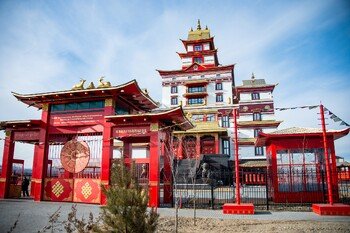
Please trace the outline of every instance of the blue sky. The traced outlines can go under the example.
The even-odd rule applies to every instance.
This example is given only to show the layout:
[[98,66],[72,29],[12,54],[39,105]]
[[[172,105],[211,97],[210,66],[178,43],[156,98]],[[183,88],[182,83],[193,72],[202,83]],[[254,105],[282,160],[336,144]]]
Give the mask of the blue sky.
[[[161,81],[155,69],[180,69],[180,60],[176,53],[184,51],[180,38],[186,38],[190,27],[196,27],[197,18],[211,29],[211,34],[215,36],[215,44],[218,49],[219,62],[224,65],[236,63],[235,72],[236,84],[241,84],[241,80],[250,78],[252,71],[259,78],[265,78],[268,83],[279,83],[274,93],[276,107],[302,106],[322,103],[346,122],[350,122],[350,111],[348,107],[350,80],[350,2],[340,1],[0,1],[0,109],[0,120],[39,118],[41,113],[32,108],[28,108],[13,97],[10,92],[31,93],[70,89],[81,78],[96,82],[98,78],[103,75],[115,85],[136,79],[142,87],[147,88],[154,100],[161,100]],[[320,127],[316,110],[295,110],[276,113],[277,118],[284,121],[280,128],[294,126]],[[337,154],[350,160],[350,135],[336,142]],[[32,157],[24,145],[18,145],[18,157]],[[340,125],[328,120],[329,128],[340,129]]]

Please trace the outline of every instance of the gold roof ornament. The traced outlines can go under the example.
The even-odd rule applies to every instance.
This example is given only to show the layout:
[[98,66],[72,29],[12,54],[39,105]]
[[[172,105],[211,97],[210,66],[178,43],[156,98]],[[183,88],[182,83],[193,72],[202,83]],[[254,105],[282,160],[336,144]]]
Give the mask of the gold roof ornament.
[[111,87],[111,83],[109,81],[105,82],[103,81],[105,77],[103,76],[99,78],[99,84],[97,88],[106,88]]
[[86,89],[95,89],[96,88],[93,82],[90,82],[90,83]]
[[87,81],[83,79],[80,79],[80,82],[74,85],[71,90],[83,90],[84,88],[84,83]]
[[197,30],[201,30],[200,19],[198,19],[197,24]]
[[188,40],[194,40],[209,39],[210,37],[210,31],[206,25],[206,28],[204,29],[201,28],[200,20],[198,18],[197,25],[197,30],[193,31],[193,30],[192,26],[191,29],[188,34]]

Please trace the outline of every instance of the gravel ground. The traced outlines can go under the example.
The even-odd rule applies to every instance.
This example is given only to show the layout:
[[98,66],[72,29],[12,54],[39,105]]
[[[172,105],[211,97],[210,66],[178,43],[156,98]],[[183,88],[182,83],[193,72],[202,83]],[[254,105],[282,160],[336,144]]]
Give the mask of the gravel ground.
[[[350,217],[338,216],[319,216],[311,212],[270,212],[266,211],[258,212],[254,215],[223,215],[221,210],[197,210],[197,223],[194,227],[192,216],[193,216],[193,210],[187,209],[181,209],[179,212],[180,219],[179,228],[179,232],[276,232],[350,232]],[[0,200],[0,233],[7,232],[18,218],[18,224],[13,232],[23,232],[27,233],[36,232],[47,224],[50,215],[60,208],[61,214],[60,220],[66,220],[67,214],[71,209],[72,203],[38,202],[28,199],[5,200]],[[161,215],[159,223],[158,232],[173,232],[174,226],[174,209],[168,208],[159,208],[157,212]],[[91,211],[94,216],[98,216],[100,209],[99,205],[77,204],[78,216],[83,216],[87,217]]]
[[[281,221],[277,220],[273,221],[267,220],[260,220],[224,219],[202,218],[197,219],[196,227],[194,226],[193,219],[181,217],[179,220],[179,232],[188,233],[192,233],[199,232],[203,233],[210,232],[216,233],[217,232],[259,232],[263,233],[280,232],[286,233],[293,232],[297,233],[304,232],[327,232],[331,233],[342,232],[350,232],[350,222],[336,222],[302,221]],[[159,222],[158,231],[156,232],[174,232],[174,218],[166,217],[161,217]]]

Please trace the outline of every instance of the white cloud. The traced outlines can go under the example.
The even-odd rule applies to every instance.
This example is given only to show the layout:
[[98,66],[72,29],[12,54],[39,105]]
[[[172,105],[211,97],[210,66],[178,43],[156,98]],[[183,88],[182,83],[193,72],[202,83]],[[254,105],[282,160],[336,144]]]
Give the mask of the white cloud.
[[[313,38],[304,36],[331,28],[348,17],[346,10],[339,10],[340,6],[331,1],[313,2],[315,1],[285,3],[260,1],[252,1],[248,3],[230,2],[218,3],[214,5],[210,2],[191,2],[175,4],[167,1],[154,3],[129,1],[125,3],[112,1],[105,4],[82,4],[78,2],[69,3],[15,4],[1,10],[7,14],[0,14],[4,34],[0,38],[0,107],[7,110],[0,113],[0,120],[34,118],[40,118],[40,112],[16,101],[10,92],[29,93],[68,89],[82,77],[95,82],[99,76],[105,75],[107,80],[115,84],[123,83],[135,78],[141,86],[148,89],[152,97],[159,101],[161,97],[161,81],[155,69],[179,69],[181,65],[177,52],[185,51],[178,38],[186,39],[188,30],[196,27],[196,22],[199,17],[203,26],[207,24],[215,38],[215,43],[219,50],[219,60],[223,65],[237,63],[235,70],[236,84],[240,84],[242,79],[248,79],[253,71],[258,78],[264,78],[271,83],[281,83],[275,90],[276,106],[289,106],[309,104],[317,104],[320,100],[335,113],[344,118],[349,116],[347,105],[349,83],[343,75],[336,71],[323,74],[318,71],[317,61],[322,58],[315,57],[304,62],[291,55],[296,51],[300,51],[314,43]],[[283,118],[285,127],[291,125],[317,126],[317,114],[291,113],[278,114],[278,118]],[[337,143],[337,150],[340,155],[348,153],[349,136]],[[330,14],[334,17],[322,17]]]

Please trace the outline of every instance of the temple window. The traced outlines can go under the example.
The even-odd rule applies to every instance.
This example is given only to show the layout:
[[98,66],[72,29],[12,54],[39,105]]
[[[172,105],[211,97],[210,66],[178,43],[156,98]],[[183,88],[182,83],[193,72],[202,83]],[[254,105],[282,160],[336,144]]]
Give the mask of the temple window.
[[252,100],[259,100],[260,98],[260,94],[258,93],[252,93],[251,96],[252,96]]
[[205,92],[205,90],[206,92],[205,87],[189,87],[188,89],[188,93],[192,93]]
[[206,119],[206,121],[215,121],[215,115],[213,114],[207,114]]
[[229,116],[222,116],[221,123],[222,121],[222,127],[229,128],[230,127],[229,120]]
[[123,108],[119,106],[115,108],[115,113],[118,115],[125,115],[129,114],[129,113],[128,109]]
[[171,86],[171,93],[178,93],[178,89],[177,86]]
[[203,63],[203,58],[201,57],[194,57],[193,62],[196,63],[200,64]]
[[262,119],[261,113],[253,113],[253,121],[261,121]]
[[230,144],[228,139],[223,139],[222,142],[222,153],[228,155],[230,155]]
[[82,102],[78,102],[62,104],[55,104],[51,105],[51,110],[52,112],[65,111],[84,110],[87,109],[95,109],[104,108],[104,102],[103,100],[101,101],[94,101]]
[[223,95],[221,94],[217,94],[216,97],[216,102],[223,102]]
[[171,97],[171,105],[178,105],[178,97],[177,96],[175,97]]
[[190,98],[189,100],[188,98],[188,103],[189,105],[202,104],[204,103],[204,99],[202,98]]
[[258,156],[264,155],[264,152],[263,147],[255,147],[255,155]]
[[202,51],[203,49],[202,45],[195,45],[194,47],[194,51]]
[[196,115],[192,115],[192,121],[198,122],[202,122],[204,119],[204,115],[202,114],[194,114]]
[[217,90],[222,90],[223,89],[222,84],[223,83],[216,83],[215,88]]
[[277,165],[278,189],[279,192],[313,192],[322,190],[322,186],[318,183],[318,179],[316,171],[319,167],[320,161],[323,161],[324,150],[320,148],[314,148],[308,149],[305,148],[301,149],[292,149],[278,150],[276,155]]
[[262,129],[258,128],[256,129],[254,129],[254,137],[258,137],[260,131],[261,133],[262,131]]

